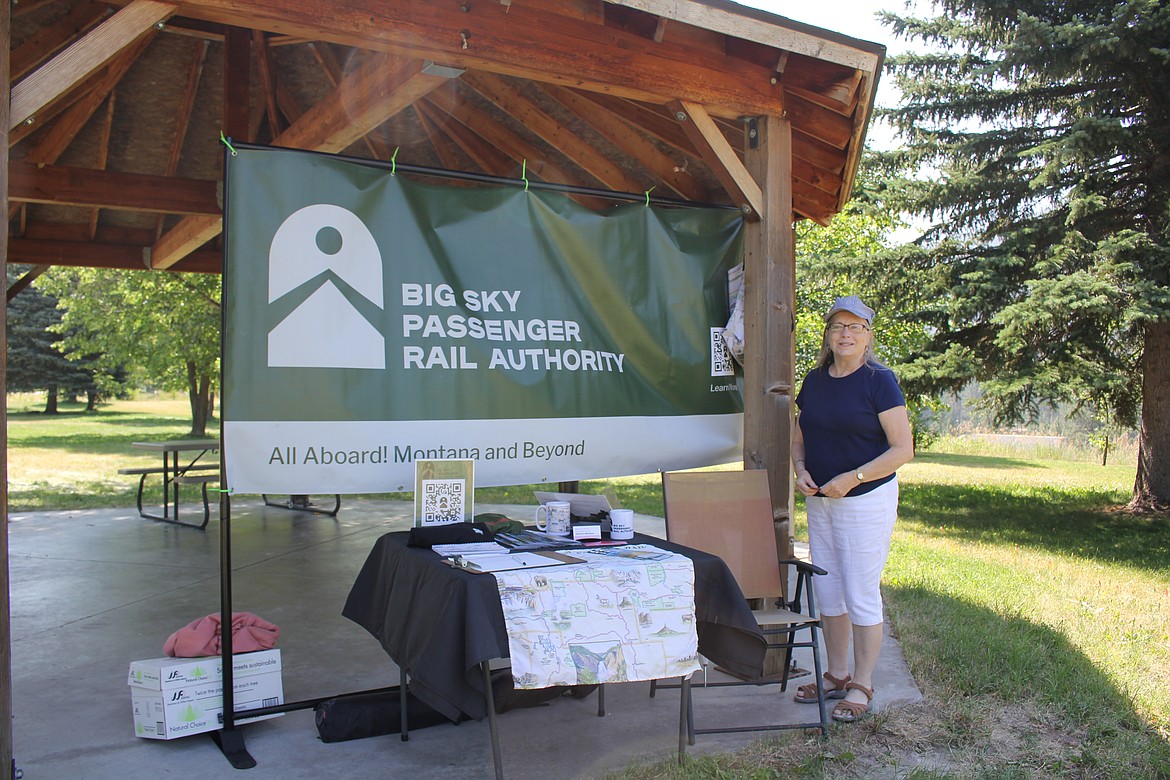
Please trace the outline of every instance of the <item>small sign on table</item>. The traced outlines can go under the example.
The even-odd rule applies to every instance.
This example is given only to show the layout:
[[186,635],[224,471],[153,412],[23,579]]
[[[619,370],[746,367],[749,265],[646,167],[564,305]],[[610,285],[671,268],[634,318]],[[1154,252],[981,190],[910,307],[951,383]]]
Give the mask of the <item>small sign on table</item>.
[[414,524],[417,528],[461,522],[472,523],[474,503],[474,460],[437,459],[433,460],[419,460],[415,462],[415,505]]

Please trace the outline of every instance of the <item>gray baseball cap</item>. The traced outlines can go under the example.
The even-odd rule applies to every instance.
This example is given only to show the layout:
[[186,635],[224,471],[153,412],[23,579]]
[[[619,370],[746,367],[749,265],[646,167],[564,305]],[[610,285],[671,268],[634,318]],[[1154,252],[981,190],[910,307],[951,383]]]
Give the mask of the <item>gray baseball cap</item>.
[[872,325],[873,317],[875,313],[873,309],[868,306],[856,295],[837,297],[829,311],[823,316],[826,323],[835,314],[843,311],[851,313],[865,320],[867,324]]

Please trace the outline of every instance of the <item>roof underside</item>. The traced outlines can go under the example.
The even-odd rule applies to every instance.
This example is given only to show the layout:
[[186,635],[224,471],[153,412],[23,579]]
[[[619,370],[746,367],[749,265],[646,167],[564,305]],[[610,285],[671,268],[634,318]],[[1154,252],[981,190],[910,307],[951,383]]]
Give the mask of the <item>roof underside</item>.
[[[220,261],[222,130],[236,139],[506,177],[531,179],[740,207],[751,218],[759,208],[760,188],[742,166],[748,117],[783,114],[792,124],[793,218],[827,223],[849,198],[885,48],[719,0],[359,0],[307,3],[296,0],[200,0],[178,4],[144,0],[113,4],[89,0],[24,0],[12,8],[9,262],[217,272]],[[602,209],[607,203],[583,194],[582,203]]]

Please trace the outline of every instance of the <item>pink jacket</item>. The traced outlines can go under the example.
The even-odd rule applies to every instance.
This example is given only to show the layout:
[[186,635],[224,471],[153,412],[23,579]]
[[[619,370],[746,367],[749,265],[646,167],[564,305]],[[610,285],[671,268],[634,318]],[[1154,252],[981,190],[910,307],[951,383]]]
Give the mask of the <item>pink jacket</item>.
[[[221,613],[213,613],[197,620],[173,633],[164,643],[164,654],[174,657],[201,657],[221,654]],[[231,631],[233,654],[274,648],[280,633],[280,628],[251,613],[233,613]]]

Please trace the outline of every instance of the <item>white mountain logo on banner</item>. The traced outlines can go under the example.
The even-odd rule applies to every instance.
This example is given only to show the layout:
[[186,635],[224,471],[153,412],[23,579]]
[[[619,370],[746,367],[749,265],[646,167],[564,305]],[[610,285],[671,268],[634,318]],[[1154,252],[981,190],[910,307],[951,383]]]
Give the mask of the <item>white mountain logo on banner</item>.
[[[268,300],[269,304],[330,270],[357,292],[380,309],[384,308],[382,258],[375,239],[363,222],[349,210],[330,204],[317,204],[302,208],[289,216],[275,232],[270,247],[268,279]],[[345,297],[332,280],[326,279],[313,293],[269,332],[267,366],[272,367],[301,367],[385,369],[385,338]]]

